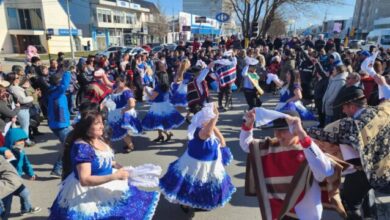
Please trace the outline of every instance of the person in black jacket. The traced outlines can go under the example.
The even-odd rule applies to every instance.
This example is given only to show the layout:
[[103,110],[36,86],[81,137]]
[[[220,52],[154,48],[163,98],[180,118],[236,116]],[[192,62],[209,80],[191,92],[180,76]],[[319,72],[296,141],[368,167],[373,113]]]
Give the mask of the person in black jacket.
[[32,83],[33,88],[35,89],[39,89],[41,92],[41,96],[39,99],[39,104],[42,112],[45,117],[47,117],[48,100],[48,96],[49,86],[50,88],[49,80],[50,76],[48,67],[44,65],[41,67],[40,73]]
[[322,100],[328,85],[328,81],[329,81],[328,75],[319,62],[315,62],[315,71],[317,79],[317,82],[314,88],[314,95],[315,107],[317,110],[319,121],[320,122],[319,127],[321,127],[321,128],[325,126],[325,115],[323,111],[322,110]]
[[319,35],[319,39],[315,41],[315,49],[318,53],[319,52],[325,47],[326,42],[324,40],[324,36],[325,35],[321,34]]
[[299,45],[295,48],[299,55],[298,56],[298,68],[300,72],[301,79],[301,83],[303,98],[303,103],[306,104],[311,103],[313,99],[314,93],[313,83],[314,81],[314,64],[312,58],[304,51],[302,49]]

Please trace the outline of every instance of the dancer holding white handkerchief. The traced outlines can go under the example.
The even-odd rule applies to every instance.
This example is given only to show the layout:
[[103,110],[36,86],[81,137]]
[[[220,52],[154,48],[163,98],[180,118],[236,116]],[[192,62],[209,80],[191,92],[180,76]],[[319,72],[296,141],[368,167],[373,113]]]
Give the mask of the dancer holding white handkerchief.
[[[122,168],[122,166],[114,161],[114,155],[112,149],[102,140],[104,127],[102,115],[97,111],[92,111],[85,114],[75,126],[74,130],[69,138],[65,147],[63,162],[64,168],[63,174],[67,176],[61,185],[60,190],[50,210],[50,214],[49,219],[57,220],[68,219],[126,219],[143,220],[152,218],[159,199],[159,193],[155,191],[146,192],[135,187],[131,182],[137,182],[138,185],[154,187],[153,181],[162,169],[153,165],[144,165],[139,168],[127,169]],[[147,176],[139,175],[140,168],[144,174],[148,172]],[[132,181],[132,177],[136,178],[138,181]],[[140,185],[140,181],[145,183]]]

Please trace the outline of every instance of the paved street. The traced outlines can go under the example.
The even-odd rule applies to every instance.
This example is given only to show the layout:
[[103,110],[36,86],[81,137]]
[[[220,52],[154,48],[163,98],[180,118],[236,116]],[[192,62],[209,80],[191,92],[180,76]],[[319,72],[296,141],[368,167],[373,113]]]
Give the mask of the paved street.
[[[234,93],[234,110],[226,113],[221,114],[218,124],[226,138],[229,146],[234,155],[234,161],[227,169],[237,190],[232,199],[225,207],[209,212],[197,212],[194,219],[222,219],[226,220],[245,219],[260,219],[260,214],[256,198],[246,197],[244,194],[244,183],[246,154],[239,148],[238,138],[242,119],[243,112],[246,107],[244,96],[238,93]],[[24,180],[31,192],[31,196],[33,205],[42,207],[42,212],[32,216],[22,218],[18,217],[20,207],[18,198],[14,197],[12,211],[14,219],[45,219],[48,215],[48,209],[53,201],[58,191],[59,179],[54,178],[49,175],[53,163],[56,159],[59,147],[59,143],[49,131],[45,121],[40,130],[48,134],[38,140],[38,144],[31,148],[26,149],[28,155],[38,176],[36,181]],[[124,165],[131,165],[135,166],[146,163],[150,163],[159,164],[163,169],[164,174],[169,164],[184,152],[186,140],[186,123],[180,128],[174,131],[174,139],[170,143],[160,144],[156,144],[151,141],[157,136],[157,132],[147,132],[146,135],[134,138],[136,150],[129,154],[121,154],[120,150],[123,143],[117,143],[112,147],[119,152],[116,156],[117,161]],[[178,205],[170,204],[161,196],[154,219],[190,219],[181,210]],[[266,100],[265,107],[273,107],[276,102],[276,97],[262,97]],[[330,219],[335,220],[339,218],[333,213],[327,212],[324,219]],[[269,134],[255,130],[255,137],[270,135]],[[144,107],[138,108],[142,117],[149,107]]]

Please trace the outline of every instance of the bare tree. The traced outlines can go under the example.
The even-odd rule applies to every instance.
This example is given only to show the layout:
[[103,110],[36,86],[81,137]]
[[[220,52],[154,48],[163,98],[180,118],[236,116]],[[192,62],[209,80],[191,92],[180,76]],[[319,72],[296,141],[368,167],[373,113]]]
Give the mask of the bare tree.
[[241,24],[242,33],[245,38],[251,38],[251,24],[259,21],[259,36],[264,37],[269,30],[274,19],[281,7],[289,5],[296,8],[301,8],[304,6],[308,6],[316,4],[341,4],[343,0],[230,0],[233,7]]
[[164,12],[164,10],[161,5],[159,1],[157,1],[156,6],[156,10],[152,10],[153,18],[153,22],[148,22],[148,34],[154,37],[158,38],[159,43],[160,42],[164,42],[164,40],[168,33],[169,29],[168,19]]

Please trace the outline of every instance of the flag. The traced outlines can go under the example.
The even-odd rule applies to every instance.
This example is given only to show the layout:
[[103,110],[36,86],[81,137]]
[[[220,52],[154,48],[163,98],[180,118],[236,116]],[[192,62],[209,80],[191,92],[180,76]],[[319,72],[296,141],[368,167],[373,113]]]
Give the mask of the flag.
[[216,74],[218,78],[220,87],[224,87],[228,85],[233,83],[236,79],[236,66],[234,65],[226,65],[228,66],[223,66],[216,70]]
[[260,78],[257,73],[254,73],[248,72],[248,77],[252,84],[256,89],[258,91],[259,95],[263,95],[264,93],[264,92],[259,85],[259,80]]

